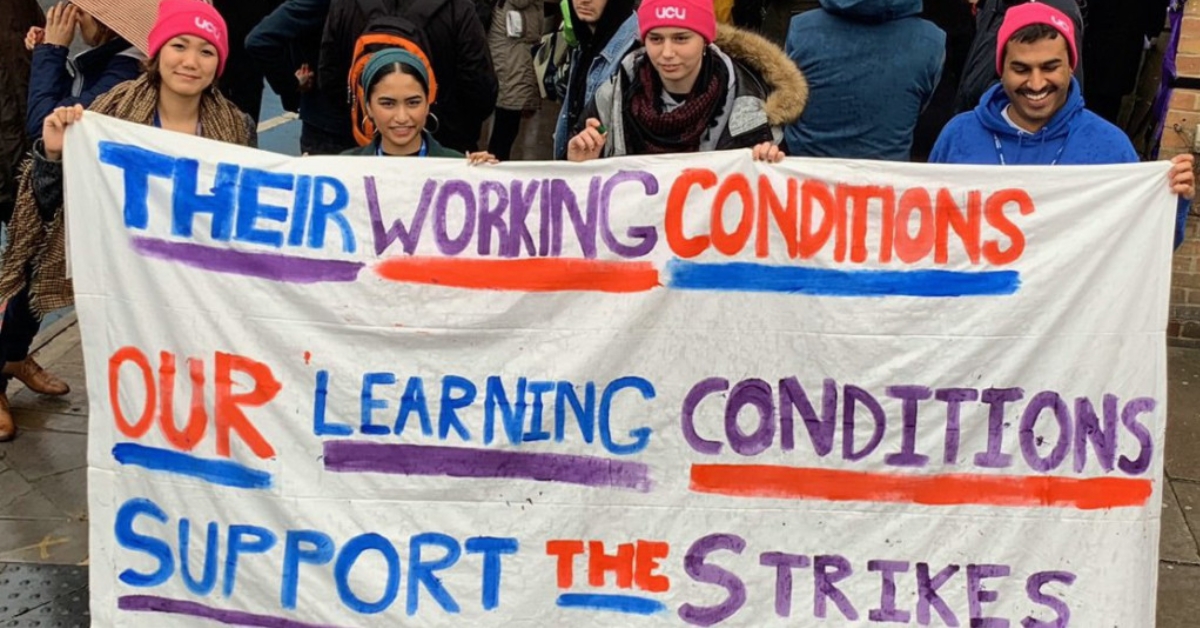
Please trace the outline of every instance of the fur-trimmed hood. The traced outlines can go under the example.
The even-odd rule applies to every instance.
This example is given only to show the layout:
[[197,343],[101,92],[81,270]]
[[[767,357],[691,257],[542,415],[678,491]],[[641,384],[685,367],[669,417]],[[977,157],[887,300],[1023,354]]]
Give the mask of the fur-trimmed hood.
[[782,126],[798,120],[807,104],[809,91],[808,82],[800,70],[777,45],[758,34],[725,24],[719,24],[715,45],[732,58],[741,63],[761,77],[769,93],[765,103],[765,112],[771,125]]

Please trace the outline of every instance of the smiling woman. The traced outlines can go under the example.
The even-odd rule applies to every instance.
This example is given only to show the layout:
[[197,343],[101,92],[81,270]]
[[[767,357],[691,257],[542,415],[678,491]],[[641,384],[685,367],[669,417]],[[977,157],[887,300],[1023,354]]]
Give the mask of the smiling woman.
[[[88,110],[134,122],[241,145],[255,145],[254,123],[218,92],[214,83],[223,71],[229,47],[224,19],[212,6],[200,0],[165,0],[159,7],[157,19],[146,40],[150,58],[141,77],[118,84],[96,100]],[[56,108],[42,122],[42,140],[36,144],[22,172],[20,191],[9,227],[9,243],[0,266],[0,298],[26,304],[32,318],[73,303],[73,284],[66,274],[63,208],[63,144],[66,128],[85,115],[82,104]],[[30,360],[21,360],[22,369],[4,368],[0,373],[0,441],[12,438],[16,432],[3,386],[9,377],[56,385],[43,388],[62,390],[67,386],[40,369]],[[7,326],[0,327],[0,354],[6,357],[19,349]]]
[[[342,154],[365,156],[463,157],[462,153],[442,146],[425,126],[431,117],[430,108],[437,95],[437,81],[427,57],[414,43],[411,48],[393,47],[385,48],[372,53],[358,79],[363,97],[360,111],[369,119],[373,134],[372,140],[364,146],[346,151]],[[470,163],[492,163],[497,160],[488,152],[477,152],[466,155]]]

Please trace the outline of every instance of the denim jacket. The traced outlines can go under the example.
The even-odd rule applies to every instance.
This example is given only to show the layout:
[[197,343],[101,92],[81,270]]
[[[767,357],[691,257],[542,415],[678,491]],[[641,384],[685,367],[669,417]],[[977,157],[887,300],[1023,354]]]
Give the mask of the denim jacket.
[[[599,86],[606,82],[619,71],[621,62],[625,55],[638,45],[638,29],[636,13],[627,18],[602,50],[591,62],[587,70],[586,88],[581,101],[585,106],[591,100]],[[558,119],[554,136],[554,159],[566,159],[567,145],[573,133],[572,126],[574,122],[568,119],[569,104],[575,95],[571,94],[568,80],[568,90],[564,98]],[[579,49],[571,52],[571,72],[586,71],[579,66]]]

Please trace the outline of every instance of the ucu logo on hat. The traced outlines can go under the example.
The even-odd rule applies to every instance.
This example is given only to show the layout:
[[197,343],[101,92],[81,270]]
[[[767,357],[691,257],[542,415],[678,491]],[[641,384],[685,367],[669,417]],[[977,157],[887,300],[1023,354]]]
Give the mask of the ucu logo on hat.
[[686,9],[673,6],[669,6],[667,7],[658,7],[655,12],[655,16],[660,19],[670,19],[687,20],[687,14]]
[[1058,16],[1053,15],[1049,18],[1053,26],[1067,34],[1072,33],[1072,25]]
[[217,27],[209,20],[197,16],[194,18],[194,22],[197,28],[209,33],[220,40],[221,34]]

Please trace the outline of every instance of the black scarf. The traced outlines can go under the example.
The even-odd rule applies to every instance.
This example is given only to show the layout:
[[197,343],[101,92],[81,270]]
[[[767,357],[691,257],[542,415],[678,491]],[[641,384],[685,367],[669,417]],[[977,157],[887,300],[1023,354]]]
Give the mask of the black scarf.
[[706,48],[697,80],[683,102],[670,112],[664,112],[665,106],[661,95],[665,87],[647,56],[640,60],[624,99],[623,120],[629,131],[626,135],[629,154],[652,154],[697,152],[704,134],[723,108],[728,88],[728,71],[723,61],[718,59]]

